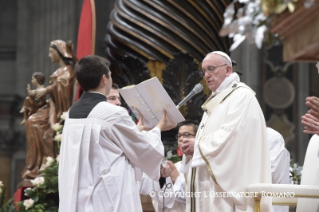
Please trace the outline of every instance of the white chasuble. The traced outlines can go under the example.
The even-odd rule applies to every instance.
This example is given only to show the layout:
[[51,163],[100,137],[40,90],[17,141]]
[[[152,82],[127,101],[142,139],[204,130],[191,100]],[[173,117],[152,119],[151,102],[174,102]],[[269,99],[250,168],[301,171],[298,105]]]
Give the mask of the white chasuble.
[[[245,187],[254,183],[271,183],[270,159],[266,128],[264,117],[258,102],[252,90],[243,83],[234,83],[211,99],[211,96],[203,105],[204,112],[202,120],[197,131],[193,157],[183,157],[183,161],[184,167],[180,168],[184,171],[187,166],[189,167],[186,183],[186,191],[191,193],[187,201],[186,211],[207,212],[239,212],[243,211],[254,212],[254,199],[244,195]],[[262,212],[270,210],[270,201],[266,198],[262,198]]]
[[59,174],[60,212],[124,212],[128,211],[137,212],[141,212],[142,210],[138,186],[135,177],[135,169],[139,168],[153,180],[158,181],[160,177],[160,166],[164,152],[164,148],[161,140],[160,130],[155,128],[147,132],[144,131],[140,132],[125,109],[105,102],[99,102],[85,119],[66,119],[63,133],[60,157]]

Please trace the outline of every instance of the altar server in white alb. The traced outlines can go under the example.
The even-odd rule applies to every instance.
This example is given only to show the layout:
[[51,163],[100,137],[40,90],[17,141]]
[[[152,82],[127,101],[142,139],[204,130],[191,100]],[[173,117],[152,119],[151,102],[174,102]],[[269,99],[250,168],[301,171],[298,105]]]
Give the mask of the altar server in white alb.
[[[271,183],[271,177],[269,151],[265,121],[263,114],[253,91],[246,84],[239,82],[239,76],[232,71],[232,65],[231,60],[228,55],[223,52],[217,51],[208,54],[202,62],[202,69],[207,85],[212,92],[212,94],[202,106],[204,113],[195,138],[183,138],[182,151],[186,155],[183,159],[183,165],[180,171],[187,172],[186,187],[186,192],[200,192],[200,197],[194,198],[195,194],[187,199],[186,211],[205,211],[241,212],[244,211],[250,212],[254,211],[254,199],[238,195],[227,197],[217,197],[211,194],[218,192],[245,192],[245,187],[254,183]],[[262,198],[261,205],[264,212],[270,210],[270,201],[266,198]]]
[[166,122],[166,111],[163,112],[163,116],[157,126],[149,131],[140,131],[145,128],[141,122],[137,126],[132,120],[125,109],[106,102],[106,97],[111,89],[112,81],[109,63],[106,59],[96,56],[86,56],[75,65],[75,75],[84,92],[81,97],[69,110],[63,131],[59,170],[59,195],[60,201],[59,212],[121,212],[128,211],[141,212],[142,210],[138,187],[135,176],[135,169],[140,169],[155,181],[160,179],[160,166],[164,152],[160,131],[167,130],[175,126]]
[[[166,178],[165,185],[161,187],[159,182],[151,180],[150,178],[144,175],[143,179],[141,182],[140,190],[141,194],[147,195],[154,191],[152,198],[153,205],[156,212],[185,212],[186,208],[186,204],[184,184],[185,181],[184,174],[178,172],[182,165],[181,161],[174,164],[173,162],[168,160],[163,166],[161,170],[162,177]],[[178,124],[178,133],[176,137],[178,143],[178,147],[181,148],[181,140],[184,138],[190,138],[195,137],[198,128],[198,124],[195,122],[187,120],[189,121],[184,121]]]

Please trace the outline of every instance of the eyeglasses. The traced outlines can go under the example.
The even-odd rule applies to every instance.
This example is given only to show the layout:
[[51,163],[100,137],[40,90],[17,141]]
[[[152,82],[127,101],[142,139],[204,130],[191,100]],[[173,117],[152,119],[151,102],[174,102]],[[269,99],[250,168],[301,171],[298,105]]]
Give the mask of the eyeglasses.
[[319,70],[319,62],[318,63],[317,61],[316,66]]
[[192,134],[185,132],[187,133],[179,134],[178,134],[174,137],[177,139],[178,139],[183,136],[185,138],[187,138],[191,136],[195,136],[196,135]]
[[204,76],[206,74],[204,73],[213,74],[215,72],[218,67],[226,66],[229,64],[222,64],[224,65],[214,66],[209,66],[205,71],[204,69],[200,71],[200,74]]

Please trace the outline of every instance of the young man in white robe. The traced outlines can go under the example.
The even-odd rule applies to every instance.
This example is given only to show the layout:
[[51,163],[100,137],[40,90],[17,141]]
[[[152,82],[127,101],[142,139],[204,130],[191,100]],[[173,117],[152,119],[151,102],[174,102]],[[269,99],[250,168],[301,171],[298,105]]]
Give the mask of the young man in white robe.
[[[182,165],[181,161],[174,164],[170,161],[167,161],[163,166],[161,170],[161,176],[167,179],[165,185],[161,188],[158,182],[154,181],[148,177],[144,175],[140,186],[140,190],[141,194],[147,195],[152,194],[152,203],[154,207],[156,212],[162,212],[164,206],[164,212],[185,212],[186,208],[186,200],[184,192],[184,183],[185,181],[184,174],[179,173],[179,169],[180,169]],[[196,134],[198,128],[198,124],[192,121],[185,121],[178,124],[178,133],[176,136],[178,143],[178,147],[181,148],[181,142],[183,138],[194,138]]]
[[154,180],[158,180],[160,176],[160,166],[164,152],[160,131],[171,129],[174,125],[167,123],[165,110],[162,118],[156,127],[146,132],[141,119],[138,125],[134,123],[125,109],[106,102],[106,97],[111,89],[112,81],[108,60],[98,56],[86,56],[75,65],[75,75],[84,92],[81,97],[70,109],[66,118],[62,138],[62,143],[60,153],[59,176],[59,196],[60,200],[59,207],[60,212],[100,212],[108,211],[119,212],[128,211],[141,212],[142,210],[139,192],[135,177],[135,168],[140,169]]
[[[191,193],[187,199],[186,211],[191,212],[207,211],[240,212],[245,211],[250,212],[254,211],[254,198],[241,195],[240,192],[245,192],[245,188],[250,184],[257,183],[271,183],[271,176],[269,150],[265,121],[263,114],[253,91],[246,84],[239,82],[239,76],[232,71],[232,65],[231,60],[228,55],[223,52],[216,51],[208,54],[202,62],[202,68],[206,83],[212,94],[202,106],[204,113],[195,138],[183,138],[182,150],[185,155],[183,158],[183,165],[180,171],[187,173],[186,186],[186,191]],[[262,212],[270,210],[270,202],[268,198],[261,198]],[[220,192],[234,192],[227,197],[227,193]]]

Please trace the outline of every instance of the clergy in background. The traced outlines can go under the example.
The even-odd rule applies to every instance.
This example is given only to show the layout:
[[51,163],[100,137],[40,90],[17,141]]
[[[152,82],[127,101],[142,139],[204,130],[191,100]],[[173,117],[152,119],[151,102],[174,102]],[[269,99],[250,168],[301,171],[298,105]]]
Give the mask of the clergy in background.
[[[206,84],[213,93],[202,106],[204,113],[195,138],[183,138],[182,151],[184,152],[182,172],[187,172],[186,187],[186,191],[191,193],[187,199],[186,211],[208,211],[239,212],[246,211],[250,212],[254,211],[254,198],[242,196],[239,192],[245,192],[245,187],[254,183],[271,183],[271,178],[269,149],[265,121],[262,111],[253,91],[246,84],[239,82],[239,76],[233,72],[231,60],[228,55],[223,52],[217,51],[208,54],[202,62],[202,72],[205,78]],[[270,209],[269,199],[263,197],[261,205],[265,212]],[[228,196],[218,192],[233,192],[232,195]]]
[[109,93],[112,83],[111,73],[109,69],[109,61],[101,57],[95,56],[86,56],[75,65],[75,75],[84,92],[81,97],[70,109],[65,122],[60,153],[59,177],[59,212],[111,211],[116,212],[133,211],[141,212],[142,210],[139,192],[135,177],[135,168],[140,169],[152,179],[157,181],[160,177],[160,166],[164,152],[160,131],[171,129],[176,126],[166,122],[166,111],[163,112],[163,116],[157,126],[149,131],[144,131],[143,117],[137,126],[132,120],[125,109],[106,102],[106,97]]
[[[161,173],[162,177],[166,178],[166,182],[164,186],[160,187],[159,183],[150,179],[150,178],[144,175],[144,176],[141,182],[140,190],[141,194],[147,195],[151,192],[155,192],[152,196],[152,203],[154,207],[156,212],[185,212],[186,208],[185,189],[184,191],[185,181],[184,174],[180,173],[179,170],[182,165],[181,161],[174,164],[172,161],[168,161],[162,166]],[[183,138],[194,138],[198,129],[198,123],[191,121],[187,120],[182,122],[178,124],[178,133],[176,137],[178,143],[178,147],[181,148],[181,142]],[[165,190],[166,194],[163,194]]]
[[[289,170],[290,166],[290,155],[288,151],[285,147],[285,142],[281,134],[273,129],[268,127],[267,128],[267,135],[269,143],[270,153],[271,167],[272,179],[272,183],[275,184],[290,184],[290,180],[289,176],[290,172]],[[273,212],[288,212],[289,210],[289,206],[283,206],[273,205],[272,208],[273,208]]]

